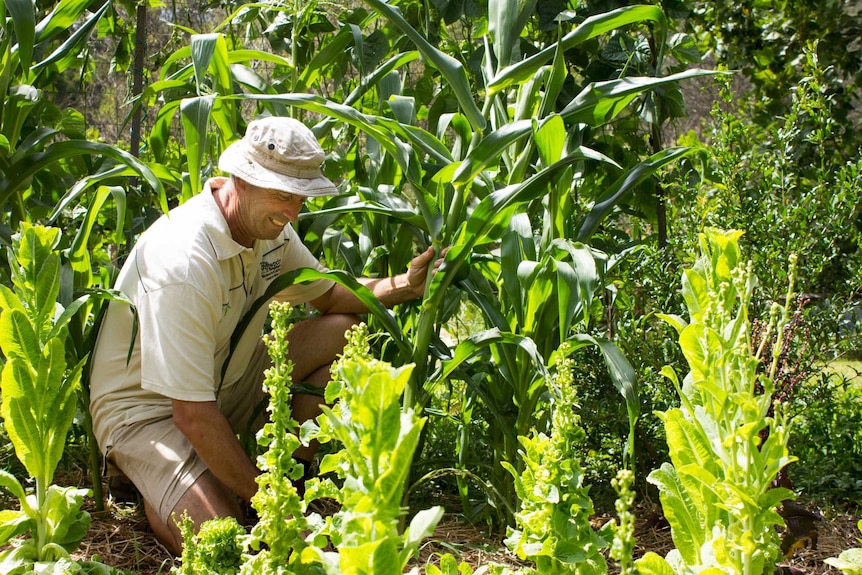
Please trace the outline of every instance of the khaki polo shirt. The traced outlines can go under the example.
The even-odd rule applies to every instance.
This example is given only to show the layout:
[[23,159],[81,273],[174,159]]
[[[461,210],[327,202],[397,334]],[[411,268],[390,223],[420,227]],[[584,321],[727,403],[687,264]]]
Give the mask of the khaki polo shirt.
[[[304,266],[326,271],[288,224],[276,240],[258,240],[251,249],[234,242],[208,182],[203,192],[159,219],[138,240],[121,271],[115,287],[133,302],[139,320],[136,332],[133,311],[126,303],[110,302],[94,351],[91,376],[91,409],[96,437],[103,450],[111,445],[111,432],[133,422],[172,417],[171,400],[214,401],[233,332],[251,305],[278,275]],[[268,308],[263,305],[245,332],[229,364],[221,389],[231,387],[241,376],[253,349],[260,339]],[[321,281],[290,287],[278,294],[277,299],[297,305],[316,299],[332,287],[333,282]]]

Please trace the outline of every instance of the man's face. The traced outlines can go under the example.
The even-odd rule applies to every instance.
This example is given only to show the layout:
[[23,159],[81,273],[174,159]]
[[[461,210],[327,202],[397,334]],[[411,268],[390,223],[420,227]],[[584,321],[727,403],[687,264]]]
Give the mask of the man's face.
[[242,202],[245,224],[249,234],[256,239],[273,239],[277,237],[288,223],[297,221],[300,212],[305,200],[304,196],[271,189],[258,188],[243,181],[243,198]]

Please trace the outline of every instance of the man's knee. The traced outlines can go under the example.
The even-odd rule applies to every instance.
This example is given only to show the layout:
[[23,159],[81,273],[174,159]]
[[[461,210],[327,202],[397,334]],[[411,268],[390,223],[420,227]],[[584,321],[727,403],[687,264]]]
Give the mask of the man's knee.
[[354,314],[327,314],[320,317],[324,322],[324,329],[327,334],[341,343],[341,348],[346,343],[345,334],[348,330],[362,322],[360,317]]

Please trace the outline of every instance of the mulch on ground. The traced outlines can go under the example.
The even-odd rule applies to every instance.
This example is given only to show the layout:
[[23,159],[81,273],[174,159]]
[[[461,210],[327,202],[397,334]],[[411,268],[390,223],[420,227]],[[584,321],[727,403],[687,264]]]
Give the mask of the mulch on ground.
[[[81,559],[97,558],[105,564],[132,571],[136,575],[162,575],[170,572],[171,568],[179,563],[154,537],[143,515],[136,507],[111,505],[105,513],[92,513],[93,519],[90,531],[74,557]],[[421,566],[431,563],[438,564],[440,555],[450,553],[476,568],[491,562],[517,567],[526,564],[505,548],[500,537],[493,537],[479,529],[462,523],[457,515],[445,515],[433,535],[421,546],[418,558],[412,564]],[[830,513],[818,526],[819,537],[816,548],[807,547],[797,550],[791,558],[782,561],[782,565],[789,566],[809,575],[841,575],[839,571],[823,563],[824,558],[836,556],[846,549],[860,545],[858,540],[857,517],[846,514]],[[655,511],[649,512],[642,511],[636,525],[637,557],[650,550],[663,556],[673,548],[670,530]],[[596,528],[604,523],[609,517],[595,518]]]

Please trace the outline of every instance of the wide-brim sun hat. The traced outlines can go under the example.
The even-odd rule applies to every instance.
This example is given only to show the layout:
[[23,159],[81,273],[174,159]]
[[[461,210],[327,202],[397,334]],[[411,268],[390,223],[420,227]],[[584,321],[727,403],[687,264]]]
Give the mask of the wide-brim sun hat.
[[310,129],[296,119],[286,117],[270,116],[250,122],[244,137],[227,148],[219,158],[219,169],[260,188],[270,189],[307,196],[320,196],[336,194],[338,188],[322,173],[322,165],[326,156],[318,141]]

